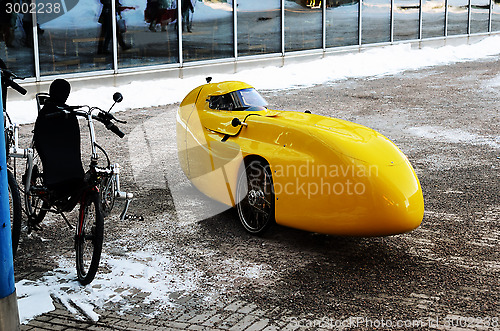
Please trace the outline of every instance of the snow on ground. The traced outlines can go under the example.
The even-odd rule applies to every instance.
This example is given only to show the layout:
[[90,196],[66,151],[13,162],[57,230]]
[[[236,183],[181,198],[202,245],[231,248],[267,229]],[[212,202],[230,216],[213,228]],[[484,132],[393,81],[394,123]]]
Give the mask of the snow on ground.
[[[57,298],[76,319],[98,321],[100,317],[97,310],[111,306],[119,314],[125,314],[137,307],[129,298],[141,293],[141,302],[155,307],[154,312],[146,314],[150,318],[163,313],[175,305],[169,297],[173,294],[193,293],[202,288],[209,288],[204,298],[208,304],[214,300],[237,280],[245,281],[258,279],[261,283],[275,273],[270,266],[252,263],[234,258],[221,260],[217,265],[219,273],[215,278],[208,278],[194,260],[188,259],[182,254],[212,256],[214,251],[199,250],[196,245],[179,250],[148,246],[139,251],[127,247],[127,243],[119,240],[105,243],[105,250],[111,253],[101,255],[99,271],[91,284],[87,286],[81,286],[77,281],[74,258],[66,256],[58,257],[58,267],[35,281],[23,280],[16,283],[16,290],[21,324],[25,324],[37,316],[55,309],[53,300]],[[135,232],[129,235],[148,235]]]
[[[214,81],[233,80],[238,80],[246,82],[261,90],[278,90],[292,88],[300,88],[352,78],[380,76],[394,74],[409,70],[414,70],[425,67],[448,64],[457,62],[477,60],[500,54],[500,36],[490,36],[475,44],[456,46],[445,46],[437,48],[427,47],[420,49],[412,49],[409,44],[401,44],[367,50],[362,52],[338,56],[332,56],[304,63],[291,64],[283,67],[269,67],[245,70],[234,74],[226,74],[214,75]],[[97,89],[82,89],[73,92],[68,100],[68,104],[87,104],[91,98],[93,104],[104,108],[110,105],[111,95],[118,90],[124,95],[124,102],[116,106],[115,110],[173,104],[181,101],[189,91],[205,82],[205,76],[200,76],[181,79],[175,78],[154,80],[154,84],[150,81],[137,81],[126,85],[101,87]],[[34,99],[26,101],[8,101],[8,108],[17,110],[10,114],[14,122],[21,124],[34,122],[36,118],[36,103]],[[139,93],[141,98],[135,98]]]
[[408,132],[416,136],[423,138],[460,144],[483,145],[489,146],[495,149],[500,149],[500,136],[485,137],[459,129],[448,129],[438,126],[425,126],[421,127],[413,127],[408,129]]
[[[144,298],[145,303],[155,303],[158,312],[172,304],[168,300],[170,293],[181,291],[193,291],[199,287],[197,283],[201,277],[200,272],[194,268],[190,270],[184,270],[181,265],[185,262],[179,260],[165,252],[158,253],[152,249],[146,249],[140,252],[125,252],[119,258],[103,254],[100,261],[101,269],[90,286],[81,286],[76,280],[76,272],[73,259],[59,257],[59,267],[36,281],[22,280],[16,283],[16,289],[21,323],[25,323],[37,316],[55,309],[52,299],[58,298],[72,314],[81,319],[89,319],[97,321],[100,316],[93,310],[112,303],[120,305],[119,313],[124,313],[132,308],[126,297],[139,292],[149,294]],[[107,269],[109,273],[102,273],[103,267]]]
[[487,86],[484,87],[488,89],[488,90],[494,93],[500,93],[500,75],[492,79],[487,82]]

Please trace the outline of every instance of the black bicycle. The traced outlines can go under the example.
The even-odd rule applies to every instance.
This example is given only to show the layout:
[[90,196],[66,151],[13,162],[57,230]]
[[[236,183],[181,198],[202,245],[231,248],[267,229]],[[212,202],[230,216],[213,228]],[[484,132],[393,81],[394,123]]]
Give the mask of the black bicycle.
[[[21,234],[23,209],[21,196],[24,196],[24,211],[28,219],[27,225],[29,233],[34,230],[41,230],[40,224],[48,212],[59,214],[65,220],[69,227],[74,228],[64,214],[74,209],[75,205],[80,204],[75,237],[76,263],[78,281],[84,285],[89,284],[94,278],[98,269],[104,237],[104,218],[110,214],[115,204],[116,199],[124,200],[125,204],[120,215],[120,221],[128,217],[127,212],[134,194],[121,191],[119,177],[120,167],[117,163],[111,164],[109,157],[103,148],[97,144],[95,136],[94,121],[102,122],[107,129],[113,132],[121,138],[125,135],[113,122],[126,123],[117,119],[110,112],[115,104],[122,101],[123,97],[120,93],[115,93],[113,97],[114,103],[107,112],[97,107],[83,106],[66,106],[58,107],[58,113],[46,116],[64,116],[71,113],[87,120],[91,143],[91,151],[90,164],[85,176],[83,186],[69,198],[65,196],[61,196],[47,188],[44,182],[43,166],[32,139],[30,148],[22,149],[18,147],[19,137],[19,126],[12,122],[6,111],[7,88],[9,87],[24,95],[28,92],[13,80],[22,79],[6,68],[4,63],[0,59],[0,69],[2,77],[2,87],[5,135],[8,165],[8,175],[9,197],[11,212],[12,246],[14,256],[18,247]],[[19,187],[16,177],[16,161],[19,157],[26,159],[26,167],[22,179],[23,185]],[[48,93],[40,93],[35,96],[39,113],[49,97]],[[104,165],[99,163],[99,153],[104,155]]]
[[12,88],[21,94],[25,95],[27,91],[15,82],[14,79],[23,79],[7,69],[4,62],[0,59],[0,67],[2,95],[4,122],[5,144],[6,149],[7,167],[8,185],[11,223],[12,243],[13,255],[15,256],[18,247],[21,230],[22,220],[22,202],[19,187],[16,178],[16,159],[21,158],[27,158],[28,149],[20,149],[18,145],[19,137],[19,126],[11,121],[11,119],[6,109],[7,92],[9,87]]
[[[104,234],[104,218],[108,215],[115,204],[115,199],[125,200],[125,204],[120,217],[122,221],[126,216],[129,205],[133,197],[131,193],[121,191],[119,184],[119,164],[111,164],[109,157],[103,148],[97,144],[94,127],[94,121],[103,123],[106,128],[122,138],[124,134],[113,122],[126,123],[117,119],[109,112],[116,102],[122,102],[122,97],[121,93],[115,93],[113,97],[115,103],[107,112],[97,107],[83,106],[58,106],[58,112],[42,116],[50,117],[65,116],[70,114],[87,119],[91,144],[91,153],[89,167],[85,174],[82,187],[70,195],[61,195],[47,188],[44,182],[43,166],[33,140],[28,154],[25,173],[23,177],[24,189],[25,210],[28,217],[28,231],[39,230],[40,224],[48,212],[55,213],[61,215],[71,229],[72,227],[64,213],[72,211],[76,205],[80,205],[75,237],[76,265],[78,280],[83,285],[89,284],[95,277],[98,267],[102,249]],[[36,96],[39,112],[49,98],[48,94],[39,92]],[[105,158],[105,165],[99,164],[99,154],[103,154]]]

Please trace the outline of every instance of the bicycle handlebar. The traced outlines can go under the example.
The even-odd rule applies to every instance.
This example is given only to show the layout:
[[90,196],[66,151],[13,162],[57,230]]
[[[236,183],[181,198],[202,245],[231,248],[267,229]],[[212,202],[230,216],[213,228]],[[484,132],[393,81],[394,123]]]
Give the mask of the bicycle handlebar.
[[[105,112],[98,108],[99,112],[97,115],[92,115],[92,118],[104,124],[107,129],[116,134],[118,137],[123,138],[125,134],[113,123],[112,124],[111,119],[121,123],[126,123],[126,121],[120,121],[115,118],[111,113]],[[48,118],[54,118],[62,116],[66,116],[71,113],[77,116],[86,117],[89,113],[82,111],[77,110],[89,106],[59,106],[57,107],[61,112],[56,112],[44,115]],[[89,107],[91,111],[93,109]]]
[[13,79],[25,79],[15,75],[14,73],[6,69],[0,69],[2,78],[2,82],[8,87],[10,87],[17,91],[19,93],[23,95],[27,94],[27,90],[20,86],[20,85],[13,81]]
[[107,129],[116,134],[118,137],[123,138],[125,134],[114,124],[110,122],[109,123],[105,125]]
[[11,80],[10,80],[6,82],[11,83],[7,85],[11,87],[19,93],[23,95],[26,95],[28,91],[15,82]]

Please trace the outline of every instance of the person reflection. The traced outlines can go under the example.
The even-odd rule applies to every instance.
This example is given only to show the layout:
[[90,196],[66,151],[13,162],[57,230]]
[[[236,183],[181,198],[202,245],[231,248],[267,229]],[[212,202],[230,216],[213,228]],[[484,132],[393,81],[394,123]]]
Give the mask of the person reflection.
[[146,9],[144,13],[145,20],[149,25],[149,30],[156,33],[156,27],[159,23],[161,26],[161,30],[166,32],[167,25],[172,22],[176,20],[176,9],[171,7],[173,5],[166,0],[147,0]]
[[[112,5],[111,0],[100,0],[102,6],[102,10],[98,21],[101,25],[101,29],[100,34],[98,45],[98,54],[110,54],[109,47],[112,35]],[[125,43],[123,33],[124,35],[124,31],[117,26],[116,32],[117,38],[118,43],[123,50],[127,50],[131,48],[131,45]],[[133,7],[124,7],[120,4],[119,0],[115,1],[116,12],[119,16],[123,10],[130,9],[136,9]]]
[[[33,47],[34,43],[33,38],[33,18],[31,13],[24,13],[22,19],[22,26],[25,33],[25,45],[28,47]],[[37,24],[37,28],[38,34],[39,36],[43,35],[44,31],[44,30],[40,28],[39,24]]]
[[188,32],[192,32],[192,17],[194,13],[194,6],[192,0],[182,0],[181,6],[182,14],[182,26],[183,32],[186,28]]
[[156,25],[158,24],[159,16],[160,4],[159,0],[147,0],[147,3],[145,13],[145,21],[150,23],[149,26],[149,30],[155,32],[156,30]]
[[14,30],[17,18],[17,14],[10,10],[9,12],[8,8],[12,8],[12,6],[8,6],[8,3],[12,5],[17,1],[14,0],[0,0],[0,36],[3,40],[7,47],[13,47],[14,35]]

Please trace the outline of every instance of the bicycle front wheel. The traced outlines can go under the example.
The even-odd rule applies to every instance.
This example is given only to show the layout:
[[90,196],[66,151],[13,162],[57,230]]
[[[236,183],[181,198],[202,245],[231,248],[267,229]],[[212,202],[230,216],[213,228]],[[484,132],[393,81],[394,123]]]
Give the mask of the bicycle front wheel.
[[86,285],[92,282],[97,272],[102,249],[104,226],[104,220],[102,212],[101,203],[97,192],[92,191],[86,193],[80,205],[79,220],[75,238],[76,260],[76,265],[78,280],[82,285]]
[[9,196],[10,212],[11,228],[12,244],[13,256],[15,257],[19,242],[21,230],[22,212],[21,199],[17,182],[12,172],[9,170],[7,171],[8,177],[8,184]]
[[114,206],[116,195],[115,181],[113,176],[108,176],[103,178],[99,186],[99,191],[101,196],[102,208],[103,216],[106,217],[110,214]]

